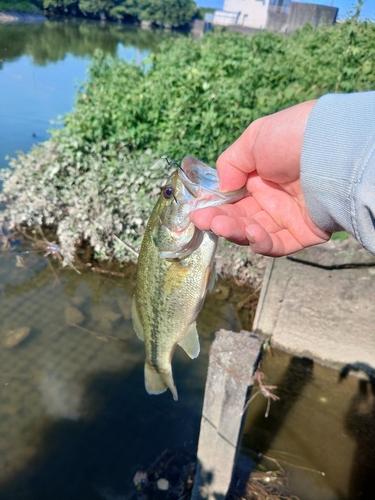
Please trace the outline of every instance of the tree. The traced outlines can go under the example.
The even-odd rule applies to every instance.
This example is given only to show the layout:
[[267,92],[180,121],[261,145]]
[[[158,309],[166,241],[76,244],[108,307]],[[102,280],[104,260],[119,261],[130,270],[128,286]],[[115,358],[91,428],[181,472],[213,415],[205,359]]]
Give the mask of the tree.
[[43,0],[43,8],[48,9],[66,12],[68,10],[74,9],[74,7],[77,7],[78,1],[79,0]]
[[125,0],[121,2],[117,1],[115,6],[111,8],[109,12],[110,16],[120,19],[127,18],[131,18],[135,19],[140,17],[139,4],[137,0]]
[[98,15],[103,19],[106,18],[110,10],[115,5],[113,0],[79,0],[79,7],[82,12],[91,14]]
[[146,20],[158,23],[164,25],[181,26],[186,24],[191,21],[196,12],[197,7],[194,0],[140,0],[140,13],[139,15],[141,20]]

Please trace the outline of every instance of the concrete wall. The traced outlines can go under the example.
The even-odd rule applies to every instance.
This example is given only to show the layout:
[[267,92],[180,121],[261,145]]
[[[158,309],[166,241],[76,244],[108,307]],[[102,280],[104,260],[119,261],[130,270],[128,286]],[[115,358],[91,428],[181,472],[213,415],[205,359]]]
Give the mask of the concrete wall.
[[224,0],[223,10],[219,10],[215,11],[214,20],[214,24],[228,27],[231,26],[241,26],[245,28],[258,29],[267,29],[271,31],[281,31],[287,33],[291,32],[303,27],[306,23],[310,23],[314,27],[324,24],[331,25],[335,22],[338,12],[338,8],[315,4],[306,4],[298,2],[291,2],[289,7],[289,1],[281,0],[281,5],[276,5],[274,0],[270,6],[270,0]]
[[287,28],[287,24],[288,14],[279,11],[273,10],[269,10],[268,13],[267,21],[266,25],[266,29],[270,31],[281,31],[285,32]]
[[287,22],[288,26],[288,33],[302,27],[307,23],[309,23],[314,27],[324,23],[331,25],[335,23],[338,12],[338,8],[314,4],[305,4],[297,2],[292,2],[290,8]]

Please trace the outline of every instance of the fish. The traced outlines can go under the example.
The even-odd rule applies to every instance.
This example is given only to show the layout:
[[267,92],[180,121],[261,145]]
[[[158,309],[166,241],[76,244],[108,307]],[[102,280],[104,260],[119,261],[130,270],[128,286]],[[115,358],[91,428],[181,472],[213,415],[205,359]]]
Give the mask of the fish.
[[186,155],[179,166],[170,176],[152,212],[146,227],[139,255],[137,267],[136,289],[132,304],[132,317],[134,329],[137,335],[145,344],[146,357],[144,371],[146,391],[150,394],[160,394],[170,389],[175,401],[179,398],[174,381],[171,364],[174,351],[178,344],[192,360],[199,355],[200,349],[196,320],[204,301],[207,290],[211,291],[215,282],[215,272],[214,259],[219,237],[212,232],[199,230],[191,221],[189,215],[192,210],[237,201],[245,196],[246,188],[226,193],[220,192],[217,171],[194,157]]

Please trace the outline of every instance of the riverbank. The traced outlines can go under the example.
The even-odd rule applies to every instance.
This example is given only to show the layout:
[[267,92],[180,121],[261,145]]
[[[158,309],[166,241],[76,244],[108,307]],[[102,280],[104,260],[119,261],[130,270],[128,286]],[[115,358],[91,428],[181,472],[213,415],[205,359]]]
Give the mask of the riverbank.
[[30,24],[35,23],[40,23],[44,22],[47,18],[41,13],[31,13],[11,11],[0,11],[0,24],[5,24],[26,23]]
[[[147,62],[142,66],[142,56],[138,52],[136,65],[98,52],[92,59],[86,82],[80,87],[73,111],[65,115],[63,128],[52,131],[51,139],[38,145],[30,152],[10,161],[11,170],[3,171],[4,184],[0,202],[6,209],[0,213],[0,223],[11,230],[18,226],[36,227],[40,225],[55,228],[56,237],[65,259],[73,261],[75,250],[89,243],[97,261],[112,260],[123,262],[134,260],[134,251],[139,251],[142,236],[151,211],[170,172],[170,167],[163,157],[180,160],[186,155],[192,155],[213,165],[221,152],[238,137],[251,121],[281,109],[335,90],[355,91],[366,90],[372,85],[373,73],[369,72],[368,44],[375,39],[375,29],[371,24],[347,22],[331,28],[311,31],[307,28],[286,38],[265,31],[251,38],[234,33],[211,33],[197,41],[178,36],[154,46]],[[246,249],[230,249],[220,243],[218,254],[218,271],[259,286],[263,275],[265,262]],[[346,53],[348,36],[355,30],[357,61],[347,60],[344,71],[336,71],[337,54]],[[55,25],[46,22],[49,33],[36,57],[44,61],[45,47],[57,46]],[[305,71],[319,66],[319,73]],[[152,32],[140,29],[143,35],[151,36]],[[320,51],[311,51],[312,42]],[[112,54],[116,54],[117,45],[113,44]],[[354,71],[358,66],[364,69],[359,73]]]

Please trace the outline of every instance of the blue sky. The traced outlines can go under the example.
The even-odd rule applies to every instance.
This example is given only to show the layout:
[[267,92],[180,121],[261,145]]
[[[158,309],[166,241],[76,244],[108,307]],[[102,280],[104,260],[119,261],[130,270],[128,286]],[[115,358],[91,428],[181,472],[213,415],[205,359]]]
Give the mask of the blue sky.
[[[347,13],[353,9],[354,5],[356,5],[356,0],[297,0],[303,3],[315,3],[323,5],[331,5],[339,8],[339,18],[343,18],[347,17]],[[364,5],[362,11],[362,18],[368,18],[375,21],[375,0],[365,0]],[[199,6],[217,8],[222,8],[224,0],[195,0],[197,5]]]

